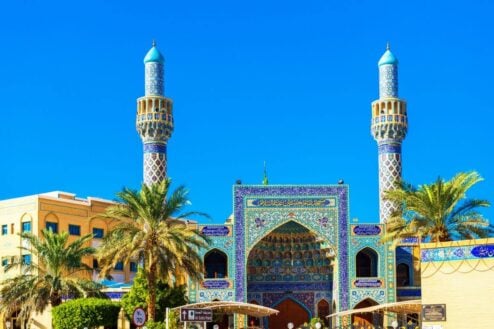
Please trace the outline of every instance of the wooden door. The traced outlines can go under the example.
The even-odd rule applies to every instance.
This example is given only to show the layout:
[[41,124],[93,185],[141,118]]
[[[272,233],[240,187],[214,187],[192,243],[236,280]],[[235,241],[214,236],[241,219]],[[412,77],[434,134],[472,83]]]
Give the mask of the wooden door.
[[294,301],[291,299],[286,299],[275,307],[273,307],[279,311],[278,315],[273,315],[269,317],[269,329],[287,329],[287,325],[291,322],[294,324],[294,328],[297,328],[306,322],[309,323],[309,315],[307,311]]

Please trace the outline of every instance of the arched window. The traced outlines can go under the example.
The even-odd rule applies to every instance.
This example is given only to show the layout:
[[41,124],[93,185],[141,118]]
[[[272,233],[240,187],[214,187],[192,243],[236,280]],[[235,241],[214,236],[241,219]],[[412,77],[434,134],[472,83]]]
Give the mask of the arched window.
[[365,248],[359,252],[356,256],[356,277],[377,277],[378,275],[377,271],[378,267],[378,255],[373,249],[369,248]]
[[206,254],[204,258],[205,272],[205,278],[222,278],[227,277],[228,273],[227,272],[227,255],[221,251],[217,249],[213,249]]
[[396,285],[399,287],[410,286],[410,269],[408,265],[404,263],[401,263],[397,265],[396,272]]

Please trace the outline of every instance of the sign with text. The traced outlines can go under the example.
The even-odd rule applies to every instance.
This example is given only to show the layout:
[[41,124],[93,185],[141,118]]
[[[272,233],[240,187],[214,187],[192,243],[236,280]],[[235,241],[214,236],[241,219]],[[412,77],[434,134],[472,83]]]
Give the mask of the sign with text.
[[205,279],[201,284],[202,287],[206,289],[225,289],[230,288],[230,281],[226,280],[218,280],[220,279],[209,280]]
[[444,304],[425,304],[423,305],[422,306],[422,320],[425,321],[446,321],[446,305]]
[[212,322],[212,314],[213,314],[212,310],[208,309],[192,309],[182,308],[180,312],[180,321],[183,322]]
[[203,226],[201,229],[201,233],[206,236],[230,236],[230,228],[227,226]]

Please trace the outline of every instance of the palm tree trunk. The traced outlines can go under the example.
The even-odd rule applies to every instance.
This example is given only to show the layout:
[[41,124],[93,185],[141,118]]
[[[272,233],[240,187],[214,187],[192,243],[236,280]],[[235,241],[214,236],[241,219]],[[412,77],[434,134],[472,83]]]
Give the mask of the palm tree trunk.
[[156,309],[156,265],[154,264],[150,266],[149,271],[147,276],[148,284],[148,298],[147,305],[148,321],[154,321],[155,317]]

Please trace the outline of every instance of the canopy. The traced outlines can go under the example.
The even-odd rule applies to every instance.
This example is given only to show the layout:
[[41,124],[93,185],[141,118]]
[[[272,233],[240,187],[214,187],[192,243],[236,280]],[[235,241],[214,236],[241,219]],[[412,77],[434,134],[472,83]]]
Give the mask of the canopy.
[[211,302],[205,302],[201,303],[189,304],[173,308],[173,310],[181,310],[182,308],[203,309],[210,309],[219,313],[229,313],[244,314],[249,316],[258,317],[266,317],[274,314],[278,314],[278,310],[255,304],[245,303],[241,302],[221,301],[213,301]]
[[421,300],[410,300],[408,301],[404,301],[377,305],[364,308],[355,309],[334,313],[329,315],[328,318],[333,317],[339,317],[344,316],[361,313],[378,312],[391,312],[400,314],[417,313],[421,313]]

